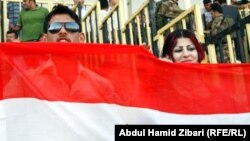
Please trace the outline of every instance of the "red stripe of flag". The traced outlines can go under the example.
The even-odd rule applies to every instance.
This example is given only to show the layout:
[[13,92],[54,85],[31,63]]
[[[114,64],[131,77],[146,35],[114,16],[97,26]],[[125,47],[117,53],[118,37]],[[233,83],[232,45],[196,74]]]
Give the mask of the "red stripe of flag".
[[162,62],[144,49],[138,46],[122,45],[94,44],[31,43],[0,43],[1,50],[0,71],[1,91],[0,98],[3,100],[10,98],[22,98],[29,97],[51,101],[79,102],[90,103],[110,103],[127,106],[149,108],[172,113],[191,114],[239,113],[250,112],[250,64],[179,64]]

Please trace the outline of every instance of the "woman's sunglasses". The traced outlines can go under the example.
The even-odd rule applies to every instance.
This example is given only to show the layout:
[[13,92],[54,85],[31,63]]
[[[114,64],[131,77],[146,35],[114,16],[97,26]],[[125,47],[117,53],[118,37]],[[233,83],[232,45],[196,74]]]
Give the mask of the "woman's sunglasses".
[[76,22],[54,22],[50,24],[48,28],[48,31],[51,33],[58,33],[61,29],[64,25],[64,29],[65,27],[66,31],[71,32],[79,32],[80,27],[79,26]]

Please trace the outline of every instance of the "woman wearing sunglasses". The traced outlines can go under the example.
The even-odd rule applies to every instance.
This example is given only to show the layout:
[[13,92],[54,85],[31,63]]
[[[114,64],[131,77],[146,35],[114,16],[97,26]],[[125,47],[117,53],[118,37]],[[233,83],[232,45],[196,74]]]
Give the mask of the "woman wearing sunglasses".
[[82,29],[80,21],[77,15],[70,9],[66,6],[60,5],[56,5],[48,15],[45,20],[43,29],[45,34],[44,35],[43,41],[48,42],[84,42],[84,34],[82,33]]

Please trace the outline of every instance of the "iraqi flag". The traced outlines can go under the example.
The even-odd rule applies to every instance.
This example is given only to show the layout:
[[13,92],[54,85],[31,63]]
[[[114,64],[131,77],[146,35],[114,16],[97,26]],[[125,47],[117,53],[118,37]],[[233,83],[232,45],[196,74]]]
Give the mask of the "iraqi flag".
[[218,65],[214,64],[179,64],[163,62],[158,59],[142,47],[138,46],[119,45],[43,43],[1,43],[0,48],[0,134],[1,141],[81,141],[85,140],[94,141],[109,141],[114,140],[114,125],[119,124],[169,124],[173,125],[178,124],[250,124],[250,64],[222,64]]

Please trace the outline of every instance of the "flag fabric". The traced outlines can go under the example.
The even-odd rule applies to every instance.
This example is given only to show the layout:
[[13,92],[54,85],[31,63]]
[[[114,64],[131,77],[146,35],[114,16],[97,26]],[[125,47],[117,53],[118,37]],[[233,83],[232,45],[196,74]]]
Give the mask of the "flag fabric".
[[0,133],[1,141],[45,141],[76,141],[89,140],[93,141],[114,140],[114,125],[119,124],[250,124],[250,64],[183,64],[163,62],[154,56],[141,46],[100,44],[60,43],[0,43],[0,50]]

